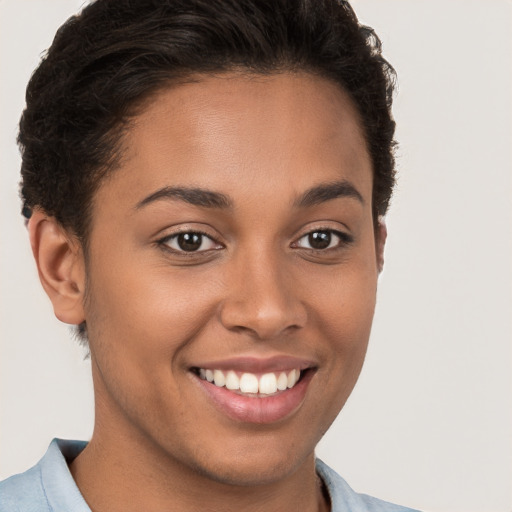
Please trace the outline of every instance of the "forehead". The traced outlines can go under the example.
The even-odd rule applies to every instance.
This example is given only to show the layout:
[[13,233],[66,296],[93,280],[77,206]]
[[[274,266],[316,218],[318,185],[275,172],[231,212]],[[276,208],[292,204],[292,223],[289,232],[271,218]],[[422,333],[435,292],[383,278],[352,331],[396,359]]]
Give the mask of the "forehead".
[[124,189],[124,194],[135,205],[143,193],[174,184],[221,188],[230,195],[236,195],[244,189],[254,191],[271,183],[286,185],[292,195],[318,182],[335,181],[341,178],[356,182],[362,189],[371,189],[372,178],[371,165],[362,128],[356,108],[346,92],[333,82],[307,73],[285,73],[266,76],[229,73],[219,76],[199,76],[185,83],[170,86],[154,95],[132,122],[124,138],[123,161],[119,170],[114,175],[115,186]]

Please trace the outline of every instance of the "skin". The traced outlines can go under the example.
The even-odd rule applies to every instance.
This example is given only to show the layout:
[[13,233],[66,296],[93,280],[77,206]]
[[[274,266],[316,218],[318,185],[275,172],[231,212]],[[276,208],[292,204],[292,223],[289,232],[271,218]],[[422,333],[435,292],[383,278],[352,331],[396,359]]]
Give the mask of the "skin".
[[[94,198],[89,250],[86,260],[79,244],[52,219],[38,210],[28,225],[41,280],[60,320],[73,324],[87,321],[96,403],[96,421],[91,443],[71,465],[72,474],[92,511],[171,510],[328,510],[329,504],[314,472],[314,448],[346,402],[361,371],[370,332],[385,235],[384,227],[376,230],[372,216],[372,167],[356,111],[346,93],[330,81],[303,73],[286,73],[263,77],[231,73],[165,89],[155,96],[134,121],[124,140],[125,154],[120,168],[101,184]],[[261,425],[232,420],[212,405],[189,368],[205,361],[218,361],[237,356],[266,357],[288,354],[314,362],[315,369],[301,406],[283,420]],[[140,205],[152,193],[169,186],[199,187],[224,194],[232,203],[231,208],[201,207],[176,198],[162,198]],[[361,197],[343,196],[300,207],[294,204],[311,187],[341,181],[351,184]],[[171,235],[198,230],[207,233],[202,250],[184,255]],[[342,239],[332,233],[330,249],[312,250],[308,233],[331,230],[343,233]]]

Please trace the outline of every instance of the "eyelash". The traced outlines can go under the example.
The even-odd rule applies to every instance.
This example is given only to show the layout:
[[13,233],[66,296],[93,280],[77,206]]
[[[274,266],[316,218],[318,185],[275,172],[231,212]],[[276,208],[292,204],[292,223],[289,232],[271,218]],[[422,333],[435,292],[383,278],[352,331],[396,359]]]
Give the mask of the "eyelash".
[[331,228],[317,228],[313,230],[306,233],[299,238],[294,244],[296,244],[301,240],[306,238],[316,233],[328,233],[332,236],[332,235],[336,236],[339,240],[338,244],[334,247],[330,247],[322,249],[308,248],[304,248],[310,251],[316,253],[325,253],[329,251],[338,250],[342,248],[352,244],[354,240],[353,236],[341,231],[335,230]]
[[183,250],[175,249],[169,246],[170,242],[176,239],[181,235],[199,235],[206,238],[210,240],[214,243],[221,245],[207,233],[200,230],[184,230],[167,236],[157,241],[158,245],[162,247],[165,250],[181,256],[189,257],[211,251],[210,250],[196,251],[187,251]]
[[[167,236],[157,241],[157,244],[167,251],[186,257],[193,257],[198,254],[202,254],[219,249],[210,249],[199,251],[187,251],[173,248],[169,246],[170,242],[177,239],[181,235],[199,235],[208,239],[215,244],[222,245],[218,242],[207,233],[200,230],[188,230],[175,233]],[[328,247],[323,249],[307,248],[302,248],[313,253],[324,253],[341,249],[353,243],[354,239],[351,235],[331,228],[317,228],[304,234],[300,237],[292,245],[293,248],[299,241],[316,233],[328,233],[337,237],[339,240],[338,244],[334,247]]]

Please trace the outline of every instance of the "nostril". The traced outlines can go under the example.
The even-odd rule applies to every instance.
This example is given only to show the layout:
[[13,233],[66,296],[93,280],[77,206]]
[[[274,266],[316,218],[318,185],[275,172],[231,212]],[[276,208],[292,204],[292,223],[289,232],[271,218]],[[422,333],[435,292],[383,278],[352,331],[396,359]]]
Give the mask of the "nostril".
[[221,314],[221,321],[225,328],[229,330],[241,333],[245,332],[256,338],[264,340],[271,339],[299,330],[306,323],[298,319],[295,313],[289,310],[280,310],[264,311],[260,310],[251,312],[249,309],[242,306],[235,307],[231,306],[224,308]]

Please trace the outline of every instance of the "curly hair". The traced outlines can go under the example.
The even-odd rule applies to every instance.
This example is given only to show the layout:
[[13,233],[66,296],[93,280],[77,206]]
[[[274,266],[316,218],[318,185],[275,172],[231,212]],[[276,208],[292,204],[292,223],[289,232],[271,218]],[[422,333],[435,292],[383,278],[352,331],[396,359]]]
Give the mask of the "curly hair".
[[28,218],[35,207],[40,208],[73,232],[86,246],[93,196],[103,178],[115,169],[120,157],[122,137],[143,101],[165,86],[195,74],[221,73],[240,68],[249,73],[269,74],[287,71],[306,71],[329,79],[340,85],[351,97],[359,113],[373,167],[374,179],[372,205],[375,220],[387,210],[395,180],[394,159],[394,122],[390,113],[395,77],[394,68],[382,57],[380,40],[371,28],[360,25],[348,2],[339,0],[97,0],[72,17],[59,29],[51,46],[31,78],[26,91],[26,107],[21,118],[18,141],[22,155],[21,188],[24,215]]

